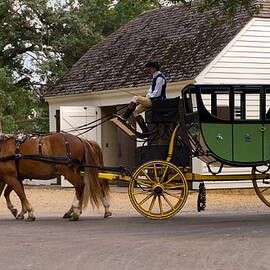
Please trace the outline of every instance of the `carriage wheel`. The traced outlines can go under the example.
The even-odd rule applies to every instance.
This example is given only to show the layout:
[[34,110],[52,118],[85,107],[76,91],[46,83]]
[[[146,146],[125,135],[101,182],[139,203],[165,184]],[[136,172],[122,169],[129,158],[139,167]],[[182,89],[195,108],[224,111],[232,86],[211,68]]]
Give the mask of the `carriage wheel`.
[[185,203],[188,195],[188,189],[187,182],[181,170],[171,163],[164,161],[151,161],[144,164],[137,169],[131,178],[128,191],[130,200],[135,209],[144,216],[153,219],[166,219],[173,216],[182,209]]
[[[269,207],[270,207],[270,179],[255,179],[255,176],[252,181],[253,181],[253,185],[256,193],[261,200]],[[253,175],[255,175],[254,173]]]

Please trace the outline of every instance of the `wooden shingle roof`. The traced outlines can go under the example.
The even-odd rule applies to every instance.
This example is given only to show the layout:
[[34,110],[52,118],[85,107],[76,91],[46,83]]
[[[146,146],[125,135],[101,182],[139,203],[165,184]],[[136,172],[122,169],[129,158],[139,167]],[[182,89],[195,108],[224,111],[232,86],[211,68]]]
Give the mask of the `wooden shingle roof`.
[[250,16],[244,11],[238,14],[234,19],[234,24],[230,24],[227,20],[220,15],[220,22],[218,25],[209,23],[206,18],[215,11],[200,13],[196,13],[193,8],[181,5],[168,7],[145,12],[87,51],[87,52],[55,86],[47,92],[46,96],[56,96],[115,89],[149,85],[149,78],[144,69],[144,64],[148,61],[155,60],[160,62],[162,71],[166,74],[169,82],[195,79],[196,77],[217,55],[234,37],[250,19]]

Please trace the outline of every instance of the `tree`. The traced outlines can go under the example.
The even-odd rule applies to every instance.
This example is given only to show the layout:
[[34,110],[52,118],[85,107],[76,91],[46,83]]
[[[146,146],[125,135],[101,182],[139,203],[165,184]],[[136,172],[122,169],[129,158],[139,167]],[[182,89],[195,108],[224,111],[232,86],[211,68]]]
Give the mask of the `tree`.
[[211,10],[215,8],[218,8],[222,10],[223,14],[224,14],[229,18],[227,19],[231,19],[235,16],[236,16],[240,9],[241,10],[245,10],[249,12],[250,14],[254,14],[258,12],[260,7],[260,5],[253,5],[257,2],[254,0],[202,0],[204,1],[200,1],[199,9],[198,10],[199,12]]
[[[21,91],[22,96],[19,97],[33,101],[23,103],[19,111],[26,111],[23,105],[30,106],[30,111],[34,110],[35,114],[39,113],[40,115],[47,114],[47,110],[37,105],[45,105],[42,98],[45,89],[52,84],[76,62],[85,52],[88,49],[103,38],[104,19],[109,10],[112,1],[104,0],[91,1],[91,0],[78,1],[72,0],[67,0],[64,4],[59,1],[52,5],[48,0],[2,0],[0,4],[0,67],[6,72],[1,75],[7,81],[16,86],[17,91]],[[4,127],[8,127],[4,131],[11,130],[16,131],[17,125],[13,124],[21,118],[25,116],[24,112],[16,115],[14,110],[3,110],[2,117],[5,121]],[[11,84],[10,87],[3,87],[3,93],[12,98]],[[9,108],[12,108],[11,103],[7,103]]]
[[0,68],[0,119],[1,127],[5,133],[10,133],[19,127],[16,123],[16,119],[23,118],[27,118],[33,115],[35,106],[33,106],[34,102],[34,97],[26,90],[22,87],[18,87],[11,76],[9,76],[7,71],[3,68]]

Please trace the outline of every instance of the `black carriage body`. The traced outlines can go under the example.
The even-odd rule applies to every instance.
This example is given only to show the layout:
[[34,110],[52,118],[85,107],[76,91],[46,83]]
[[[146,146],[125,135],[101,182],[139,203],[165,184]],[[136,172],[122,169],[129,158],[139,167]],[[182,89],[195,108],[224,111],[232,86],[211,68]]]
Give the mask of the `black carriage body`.
[[[136,162],[137,166],[141,165],[141,164],[154,160],[166,160],[166,159],[168,155],[169,145],[167,144],[160,145],[156,144],[152,145],[145,146],[139,147],[138,147],[136,151]],[[184,145],[177,145],[177,143],[174,147],[173,154],[171,159],[170,162],[177,166],[190,166],[191,158],[189,148]]]
[[[183,103],[179,96],[175,98],[167,99],[163,101],[157,101],[153,102],[151,109],[146,112],[145,115],[146,121],[150,130],[156,130],[159,134],[158,139],[155,139],[156,133],[152,136],[151,135],[147,144],[137,148],[136,153],[136,165],[138,166],[144,163],[154,160],[166,160],[168,155],[169,145],[172,133],[174,129],[177,125],[182,117],[183,120]],[[172,156],[170,162],[177,166],[191,166],[191,154],[190,149],[182,140],[182,135],[180,131],[177,135],[176,142],[174,145]]]

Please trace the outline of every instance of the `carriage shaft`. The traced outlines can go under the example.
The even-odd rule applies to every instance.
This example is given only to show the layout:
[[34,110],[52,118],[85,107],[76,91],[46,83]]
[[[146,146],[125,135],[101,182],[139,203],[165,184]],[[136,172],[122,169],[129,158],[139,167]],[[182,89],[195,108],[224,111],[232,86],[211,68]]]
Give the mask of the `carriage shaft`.
[[[199,174],[185,173],[184,175],[187,181],[241,181],[245,180],[262,179],[270,179],[270,174],[257,174],[253,175],[251,174],[231,175],[203,175]],[[115,180],[119,180],[130,181],[131,179],[132,178],[123,174],[103,173],[99,173],[98,175],[100,179]]]

